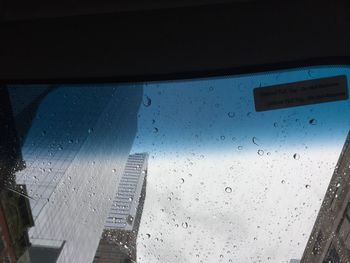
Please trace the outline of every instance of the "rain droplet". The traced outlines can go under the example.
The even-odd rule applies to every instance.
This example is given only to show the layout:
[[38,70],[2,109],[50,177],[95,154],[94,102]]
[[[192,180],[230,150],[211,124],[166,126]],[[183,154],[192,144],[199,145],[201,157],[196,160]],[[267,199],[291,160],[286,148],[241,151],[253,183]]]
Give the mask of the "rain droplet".
[[298,153],[295,153],[293,156],[293,157],[295,160],[299,160],[300,156]]
[[307,72],[309,77],[312,77],[313,75],[313,71],[312,70],[308,70]]
[[264,151],[262,150],[258,150],[257,154],[258,152],[258,155],[262,156],[264,153]]
[[143,101],[143,105],[146,107],[147,107],[151,106],[152,102],[151,98],[150,98],[147,96],[146,95]]
[[71,140],[70,138],[69,143],[72,144],[73,142],[72,138]]
[[146,234],[147,238],[150,238],[152,236],[148,233]]
[[158,131],[158,128],[155,127],[153,130],[154,133],[158,133],[159,129]]
[[314,125],[318,124],[317,123],[317,120],[315,119],[310,119],[309,122],[309,124]]
[[93,132],[93,128],[89,128],[88,131],[89,135],[90,134]]
[[243,148],[243,146],[238,146],[238,150],[242,150]]
[[235,115],[235,113],[233,112],[229,112],[227,113],[229,117],[229,118],[233,118]]
[[115,173],[116,171],[116,169],[112,169],[112,172]]
[[226,193],[231,193],[232,192],[232,188],[230,187],[226,187],[225,190]]
[[311,187],[308,183],[307,185],[306,183],[305,188],[309,189]]
[[129,215],[127,218],[127,223],[131,225],[134,219],[133,216]]
[[282,180],[281,183],[284,184],[285,184],[285,180]]
[[255,137],[253,137],[252,140],[253,143],[258,146],[258,142],[257,144],[258,139]]
[[181,184],[183,184],[185,180],[183,179],[185,178],[181,178],[180,181]]
[[340,183],[336,183],[338,184],[335,186],[339,188],[341,185]]
[[220,136],[221,141],[222,140],[225,140],[225,136],[221,135],[223,136]]
[[187,229],[188,227],[188,223],[187,222],[183,222],[182,225],[183,228]]

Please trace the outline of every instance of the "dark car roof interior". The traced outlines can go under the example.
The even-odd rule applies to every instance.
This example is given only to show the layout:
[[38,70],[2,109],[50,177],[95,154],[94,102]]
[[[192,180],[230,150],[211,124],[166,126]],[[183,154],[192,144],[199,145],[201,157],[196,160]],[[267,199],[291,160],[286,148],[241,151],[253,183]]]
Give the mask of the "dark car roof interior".
[[5,83],[47,83],[82,82],[137,81],[199,77],[218,75],[247,73],[304,66],[331,64],[350,64],[350,37],[348,33],[350,26],[350,2],[337,0],[302,1],[240,0],[233,1],[225,0],[217,1],[207,0],[139,1],[114,1],[110,0],[98,1],[46,1],[2,0],[0,12],[1,23],[0,62],[0,82]]

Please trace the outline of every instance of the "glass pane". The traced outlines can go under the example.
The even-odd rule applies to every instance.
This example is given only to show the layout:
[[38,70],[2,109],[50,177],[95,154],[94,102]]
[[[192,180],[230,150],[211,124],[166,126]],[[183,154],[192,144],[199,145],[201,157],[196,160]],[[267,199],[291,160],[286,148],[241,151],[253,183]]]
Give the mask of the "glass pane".
[[350,68],[341,66],[327,66],[236,76],[126,84],[82,85],[11,85],[1,89],[2,109],[2,144],[1,157],[2,183],[0,220],[2,231],[3,261],[8,257],[19,262],[272,262],[346,262],[350,255],[350,218],[348,182],[349,158],[347,140],[350,124],[350,105],[347,97],[339,100],[331,98],[328,102],[256,111],[253,89],[336,76],[350,77]]

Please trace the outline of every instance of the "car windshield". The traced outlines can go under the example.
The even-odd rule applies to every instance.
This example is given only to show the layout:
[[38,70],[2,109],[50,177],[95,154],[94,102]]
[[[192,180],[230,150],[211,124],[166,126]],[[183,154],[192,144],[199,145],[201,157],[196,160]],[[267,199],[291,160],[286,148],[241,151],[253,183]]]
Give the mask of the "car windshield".
[[1,89],[2,102],[1,177],[1,262],[74,262],[79,263],[132,262],[300,262],[347,262],[350,254],[350,217],[348,181],[350,151],[347,138],[350,127],[350,107],[347,88],[350,68],[345,66],[322,66],[243,75],[136,83],[83,84],[79,85],[9,85]]

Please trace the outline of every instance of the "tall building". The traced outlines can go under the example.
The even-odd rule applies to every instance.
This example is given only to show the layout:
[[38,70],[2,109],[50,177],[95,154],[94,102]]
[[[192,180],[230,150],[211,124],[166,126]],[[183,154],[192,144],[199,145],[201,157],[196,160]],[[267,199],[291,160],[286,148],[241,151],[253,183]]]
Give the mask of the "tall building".
[[68,262],[83,263],[92,262],[115,193],[115,189],[124,170],[127,160],[137,129],[137,114],[142,98],[142,85],[117,87],[107,86],[76,87],[61,86],[47,92],[39,91],[39,96],[35,94],[36,101],[35,105],[19,103],[20,108],[31,108],[30,124],[23,128],[23,111],[17,110],[16,120],[22,135],[22,155],[27,167],[16,174],[17,183],[25,184],[28,191],[34,223],[34,227],[29,230],[29,240],[32,245],[28,252],[32,262]]
[[105,225],[103,233],[94,259],[94,263],[117,263],[136,262],[136,241],[142,213],[146,192],[146,184],[148,164],[148,154],[144,153],[140,154],[134,154],[129,156],[123,175],[121,179],[108,216]]
[[311,234],[301,260],[302,263],[317,263],[321,262],[332,263],[345,263],[350,262],[350,176],[350,132],[343,147],[343,148],[323,201],[315,223]]
[[28,228],[33,226],[33,220],[28,199],[23,196],[27,193],[25,185],[17,185],[14,173],[23,168],[22,158],[19,140],[16,130],[12,107],[10,97],[6,87],[0,87],[0,261],[14,263],[18,262],[23,263],[29,263],[27,250],[30,245],[28,234]]

